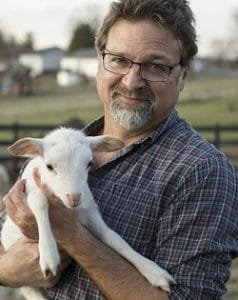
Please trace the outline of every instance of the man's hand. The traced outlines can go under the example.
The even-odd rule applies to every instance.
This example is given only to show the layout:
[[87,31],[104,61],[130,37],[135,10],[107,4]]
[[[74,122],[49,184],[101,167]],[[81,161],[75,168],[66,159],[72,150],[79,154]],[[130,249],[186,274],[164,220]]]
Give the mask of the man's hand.
[[27,237],[31,239],[38,239],[38,229],[35,218],[27,204],[27,201],[25,193],[25,180],[18,180],[6,195],[4,196],[3,201],[6,208],[6,212],[15,224],[20,228],[22,233]]
[[1,284],[8,286],[15,287],[20,287],[24,285],[36,287],[44,287],[46,288],[53,287],[57,282],[61,276],[64,269],[69,265],[70,261],[68,257],[63,253],[61,253],[61,264],[58,269],[57,276],[54,276],[50,273],[44,278],[39,265],[39,259],[38,244],[35,240],[31,240],[24,237],[18,240],[15,244],[10,247],[8,251],[2,253],[0,257],[0,263],[1,267],[0,276],[0,280]]

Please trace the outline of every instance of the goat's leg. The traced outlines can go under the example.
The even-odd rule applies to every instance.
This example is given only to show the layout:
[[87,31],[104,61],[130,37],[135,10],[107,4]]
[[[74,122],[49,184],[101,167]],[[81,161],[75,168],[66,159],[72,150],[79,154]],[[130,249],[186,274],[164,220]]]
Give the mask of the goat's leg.
[[47,275],[47,271],[51,271],[55,276],[57,272],[57,267],[60,262],[60,258],[58,250],[51,228],[49,219],[48,208],[48,202],[44,195],[38,192],[28,194],[28,203],[35,216],[37,222],[39,235],[39,240],[40,266],[42,271],[45,277]]
[[39,289],[31,287],[26,287],[24,286],[20,288],[20,291],[22,295],[23,295],[26,300],[47,300],[47,298],[41,293]]
[[104,243],[113,249],[126,259],[133,265],[137,268],[140,273],[154,286],[159,287],[166,291],[170,291],[169,283],[174,283],[172,276],[166,271],[158,266],[157,264],[133,250],[129,244],[115,232],[108,227],[103,220],[99,212],[99,211],[89,211],[86,217],[84,213],[85,226],[97,237]]

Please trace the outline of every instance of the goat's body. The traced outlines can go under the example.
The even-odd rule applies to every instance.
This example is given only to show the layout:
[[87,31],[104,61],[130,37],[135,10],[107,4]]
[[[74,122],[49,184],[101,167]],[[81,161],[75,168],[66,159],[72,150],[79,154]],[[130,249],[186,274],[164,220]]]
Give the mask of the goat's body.
[[[52,178],[44,178],[43,174],[49,176],[46,171],[44,162],[42,157],[37,157],[30,161],[23,172],[22,177],[26,179],[26,192],[28,204],[36,218],[39,234],[39,243],[40,263],[41,269],[44,274],[49,270],[54,274],[56,274],[57,267],[60,262],[59,254],[54,237],[51,230],[48,213],[48,204],[47,200],[35,183],[32,175],[33,169],[37,167],[39,170],[43,181],[51,187],[55,185],[53,192],[61,198],[65,205],[75,207],[78,213],[80,223],[85,226],[99,239],[117,252],[135,266],[152,285],[160,287],[168,291],[169,289],[169,282],[173,281],[172,277],[165,271],[152,261],[144,257],[132,249],[117,233],[113,231],[106,225],[101,216],[87,183],[87,170],[84,164],[80,159],[90,160],[92,156],[87,153],[85,155],[85,149],[89,152],[91,149],[86,137],[81,133],[78,138],[80,142],[77,140],[67,139],[72,132],[68,130],[63,129],[62,134],[56,142],[63,143],[62,139],[66,139],[67,148],[66,146],[60,148],[65,156],[69,155],[71,158],[61,157],[64,173],[62,177],[65,181],[64,184],[57,185]],[[2,243],[4,248],[7,249],[18,239],[22,236],[21,232],[8,216],[2,231]],[[36,289],[27,287],[22,290],[24,295],[27,300],[40,300],[47,299]],[[80,195],[80,202],[78,206],[78,199],[71,199],[74,197],[68,197],[69,193],[68,186],[72,195]],[[82,147],[81,157],[75,158],[72,153],[76,156],[81,150],[77,147]],[[82,176],[80,169],[85,173],[85,178],[81,180]],[[57,143],[50,140],[54,148]],[[67,167],[72,169],[67,172]],[[66,190],[61,189],[62,185]]]
[[[28,163],[21,177],[26,180],[25,191],[26,189],[27,200],[28,204],[32,211],[36,219],[38,227],[39,233],[39,241],[40,265],[43,273],[46,273],[47,270],[51,270],[53,274],[56,274],[57,267],[60,262],[59,254],[57,248],[55,240],[52,233],[49,221],[48,212],[48,203],[44,195],[36,185],[32,176],[32,172],[35,167],[41,168],[39,158],[35,158]],[[11,219],[7,216],[2,228],[1,239],[2,244],[5,250],[9,249],[17,240],[23,236],[19,229]],[[29,287],[22,287],[21,290],[22,295],[28,300],[47,300],[41,293],[38,289]]]

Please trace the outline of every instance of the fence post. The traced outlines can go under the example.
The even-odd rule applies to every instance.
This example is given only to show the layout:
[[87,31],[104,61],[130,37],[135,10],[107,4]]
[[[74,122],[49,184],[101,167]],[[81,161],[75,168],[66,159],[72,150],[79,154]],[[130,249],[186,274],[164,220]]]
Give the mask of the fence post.
[[19,125],[17,122],[13,124],[13,138],[15,142],[19,137]]

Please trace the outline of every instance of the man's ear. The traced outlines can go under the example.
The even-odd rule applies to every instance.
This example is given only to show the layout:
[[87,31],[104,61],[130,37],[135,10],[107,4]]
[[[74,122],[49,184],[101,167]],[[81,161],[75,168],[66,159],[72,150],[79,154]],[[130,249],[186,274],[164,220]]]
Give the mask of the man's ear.
[[9,147],[8,148],[9,153],[15,156],[25,157],[38,156],[43,156],[43,143],[42,139],[34,138],[22,138],[17,141]]
[[179,77],[177,87],[178,87],[178,91],[181,92],[184,88],[186,82],[190,73],[190,69],[191,69],[190,65],[187,65],[182,67],[182,71]]

